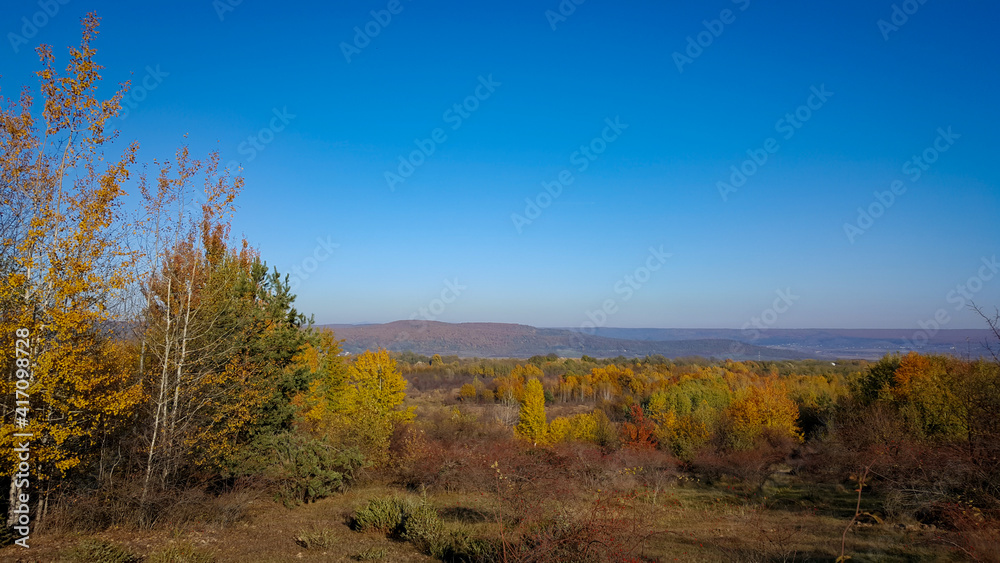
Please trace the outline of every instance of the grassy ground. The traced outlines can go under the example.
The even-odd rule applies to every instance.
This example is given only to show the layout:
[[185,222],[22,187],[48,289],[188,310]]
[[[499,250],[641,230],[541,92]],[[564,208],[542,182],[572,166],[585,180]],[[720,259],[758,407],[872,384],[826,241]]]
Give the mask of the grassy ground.
[[[653,561],[833,561],[840,553],[841,535],[854,512],[856,495],[843,487],[798,483],[794,477],[781,475],[758,495],[748,496],[722,485],[709,487],[693,482],[674,485],[639,504],[645,524],[645,540],[635,539],[635,553]],[[117,544],[146,561],[274,562],[279,561],[432,561],[412,545],[377,533],[354,532],[348,525],[350,513],[373,497],[408,493],[395,489],[375,485],[356,488],[347,493],[290,510],[269,501],[256,502],[247,521],[223,528],[192,525],[181,529],[147,532],[111,530],[92,536],[58,533],[33,536],[30,550],[11,546],[0,551],[1,561],[96,561],[93,554],[74,553],[74,547],[96,538]],[[846,552],[855,561],[939,561],[962,560],[939,539],[943,532],[914,525],[881,523],[866,517],[847,533]],[[490,536],[498,532],[492,499],[477,493],[452,493],[428,494],[427,501],[438,510],[446,529]],[[163,558],[167,549],[184,550],[201,558]],[[875,499],[863,497],[862,510],[875,509]],[[566,501],[584,508],[587,495],[582,493],[578,499]]]

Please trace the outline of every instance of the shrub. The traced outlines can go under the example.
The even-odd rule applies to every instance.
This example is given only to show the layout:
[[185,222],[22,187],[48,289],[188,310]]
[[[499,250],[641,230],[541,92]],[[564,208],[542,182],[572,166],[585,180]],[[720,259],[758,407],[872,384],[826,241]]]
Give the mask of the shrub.
[[401,527],[400,538],[412,542],[419,550],[434,556],[440,556],[443,552],[443,527],[436,510],[424,501],[411,508],[404,516]]
[[376,531],[413,543],[418,549],[433,556],[440,557],[445,553],[448,543],[443,530],[443,525],[436,510],[427,503],[424,497],[419,503],[412,499],[393,497],[381,497],[372,499],[363,507],[355,512],[351,524],[354,529],[361,532]]
[[306,549],[323,549],[331,547],[336,544],[336,535],[330,530],[309,530],[298,533],[295,538],[296,543]]
[[443,543],[441,553],[436,556],[447,562],[493,562],[502,560],[502,549],[499,538],[489,538],[473,535],[464,529],[452,530]]
[[386,548],[370,547],[353,557],[356,561],[371,561],[384,559],[386,556]]
[[98,539],[89,539],[83,541],[67,553],[67,557],[71,562],[88,563],[137,563],[141,559],[124,547],[109,541]]
[[463,401],[472,401],[476,399],[477,393],[476,387],[470,383],[466,383],[460,388],[459,395],[459,399]]
[[776,432],[765,430],[758,435],[753,446],[748,449],[729,450],[725,448],[702,450],[695,458],[692,464],[694,470],[710,482],[724,476],[736,479],[751,489],[760,492],[773,474],[777,465],[784,461],[794,448],[795,440],[783,432]]
[[412,503],[396,497],[381,497],[372,499],[363,507],[355,511],[351,524],[352,528],[361,532],[375,531],[387,534],[395,534],[400,530],[405,514],[411,510]]
[[265,436],[252,448],[247,448],[247,454],[237,473],[249,475],[261,475],[276,487],[278,499],[289,507],[302,503],[313,502],[346,488],[353,479],[357,470],[365,466],[366,460],[357,448],[339,449],[324,441],[295,433]]
[[227,525],[247,518],[249,507],[261,494],[259,484],[239,480],[231,490],[217,494],[210,493],[203,486],[184,489],[151,490],[142,500],[142,482],[138,481],[121,481],[95,490],[62,497],[51,510],[48,522],[53,528],[65,531],[95,532],[114,527],[129,529],[151,529],[158,526],[181,526],[194,521],[208,524]]

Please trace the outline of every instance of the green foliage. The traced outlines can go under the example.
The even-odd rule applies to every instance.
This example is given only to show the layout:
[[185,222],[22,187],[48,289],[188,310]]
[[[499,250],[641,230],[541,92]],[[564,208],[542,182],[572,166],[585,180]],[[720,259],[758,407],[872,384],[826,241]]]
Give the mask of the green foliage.
[[679,383],[653,393],[647,402],[647,408],[652,416],[661,416],[671,412],[678,417],[694,415],[702,410],[710,410],[717,411],[726,407],[730,401],[731,393],[727,384],[721,377],[716,376],[708,378],[687,379]]
[[294,357],[306,343],[309,333],[300,329],[307,321],[293,306],[295,298],[287,281],[283,280],[276,269],[268,276],[265,263],[260,262],[253,268],[250,280],[255,291],[258,306],[254,308],[250,332],[256,336],[247,342],[246,353],[261,360],[262,372],[273,385],[273,394],[261,408],[253,427],[248,431],[250,436],[261,433],[276,433],[291,429],[295,411],[291,401],[296,394],[307,389],[311,379],[307,370],[293,363]]
[[418,363],[429,364],[430,358],[426,356],[414,353],[413,351],[407,350],[399,353],[395,353],[394,356],[400,363],[413,365]]
[[412,543],[423,552],[439,557],[444,553],[447,545],[442,523],[439,518],[437,511],[426,502],[426,497],[418,501],[411,498],[387,497],[370,499],[366,505],[355,512],[352,518],[352,527],[356,530],[363,532],[373,531],[383,533]]
[[555,403],[555,398],[553,394],[549,389],[545,389],[543,393],[544,401],[545,404],[548,405]]
[[489,562],[502,560],[502,546],[499,538],[493,538],[477,536],[466,530],[460,529],[451,531],[442,543],[441,552],[435,555],[445,561],[462,562]]
[[379,532],[387,534],[396,534],[402,525],[405,514],[412,509],[413,503],[397,497],[379,497],[370,500],[365,506],[355,511],[352,520],[352,527],[356,530],[362,532]]
[[412,543],[420,550],[434,556],[440,556],[443,552],[443,527],[436,510],[426,503],[426,498],[421,503],[408,510],[404,515],[400,534],[401,538]]
[[895,387],[895,374],[900,365],[901,359],[899,354],[887,355],[871,366],[862,374],[856,382],[855,395],[866,405],[876,401],[884,389]]
[[658,439],[676,458],[688,461],[692,460],[695,454],[709,439],[722,411],[728,406],[732,396],[729,386],[720,375],[713,374],[702,377],[682,379],[678,384],[654,392],[645,404],[651,418],[659,424]]
[[124,547],[112,542],[100,539],[88,539],[83,541],[67,553],[67,558],[74,563],[136,563],[142,559]]
[[285,433],[276,435],[263,435],[253,448],[248,450],[248,455],[241,469],[244,474],[261,475],[276,485],[280,500],[287,506],[312,502],[342,490],[350,484],[356,471],[365,465],[365,458],[356,448],[338,449],[326,442],[300,433]]

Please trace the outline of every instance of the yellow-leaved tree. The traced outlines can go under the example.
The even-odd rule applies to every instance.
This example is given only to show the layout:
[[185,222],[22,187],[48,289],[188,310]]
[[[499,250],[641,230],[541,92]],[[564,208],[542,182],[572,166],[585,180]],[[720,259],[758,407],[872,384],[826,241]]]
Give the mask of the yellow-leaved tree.
[[[106,445],[143,400],[143,391],[135,375],[133,350],[113,340],[132,281],[137,254],[125,247],[129,226],[120,209],[138,145],[126,145],[118,157],[105,152],[117,134],[107,123],[119,112],[122,91],[105,100],[97,99],[101,66],[95,63],[91,41],[97,33],[98,18],[90,13],[83,19],[81,47],[70,49],[65,73],[58,72],[51,48],[43,45],[37,49],[43,68],[38,72],[43,108],[40,121],[32,113],[33,99],[26,88],[16,102],[0,98],[0,302],[0,369],[12,375],[18,360],[30,367],[17,379],[1,378],[4,423],[0,432],[0,462],[6,467],[16,467],[15,445],[29,442],[32,464],[30,486],[20,491],[12,480],[10,495],[30,494],[43,520],[56,478],[94,468],[93,477],[103,481],[111,464],[100,463]],[[23,353],[16,357],[14,338],[20,330]],[[31,434],[28,440],[13,433]]]
[[360,355],[348,367],[348,407],[362,450],[373,464],[381,466],[388,458],[388,446],[395,425],[412,419],[414,415],[413,408],[405,409],[400,408],[405,398],[406,381],[399,371],[395,360],[391,358],[387,350],[382,349],[375,352],[366,351]]
[[521,405],[519,422],[515,429],[516,435],[531,442],[536,445],[545,443],[547,436],[547,429],[544,401],[544,393],[542,383],[537,379],[533,378],[528,380],[525,386],[524,398]]
[[380,466],[387,462],[390,439],[396,426],[413,418],[413,408],[402,408],[407,384],[387,350],[365,351],[346,366],[339,355],[340,348],[332,333],[324,330],[321,334],[314,350],[307,353],[318,358],[312,361],[322,371],[306,393],[296,399],[303,424],[316,435],[329,438],[339,444],[358,447],[369,465]]
[[797,421],[799,414],[797,406],[787,395],[782,387],[772,379],[768,379],[758,384],[751,385],[737,395],[724,412],[721,430],[727,446],[735,450],[746,450],[754,447],[757,439],[766,433],[776,437],[785,437],[801,441],[801,435],[797,426]]

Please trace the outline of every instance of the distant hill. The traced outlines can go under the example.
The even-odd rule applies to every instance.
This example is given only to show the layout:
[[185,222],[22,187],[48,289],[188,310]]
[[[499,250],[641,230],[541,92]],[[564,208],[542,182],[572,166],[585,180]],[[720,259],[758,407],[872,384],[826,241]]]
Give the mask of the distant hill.
[[579,333],[566,329],[537,328],[524,325],[496,323],[464,323],[456,324],[428,321],[397,321],[384,324],[354,325],[324,325],[334,330],[338,339],[345,339],[344,350],[355,353],[380,347],[399,352],[408,350],[425,355],[439,354],[491,358],[504,357],[523,358],[554,353],[562,357],[579,357],[586,354],[595,357],[641,357],[658,354],[668,358],[691,356],[740,359],[757,358],[772,360],[805,358],[809,356],[796,351],[742,343],[727,338],[699,338],[656,341],[633,338],[617,338]]
[[334,330],[338,339],[345,339],[344,349],[352,354],[380,347],[399,352],[408,350],[425,355],[439,354],[491,358],[503,357],[522,358],[553,353],[563,357],[579,357],[584,354],[596,357],[641,357],[658,354],[668,358],[691,357],[776,360],[814,358],[853,358],[876,359],[888,353],[908,351],[910,345],[922,352],[976,357],[987,354],[984,344],[991,336],[988,330],[940,330],[925,342],[916,336],[913,329],[770,329],[761,331],[758,337],[736,329],[654,329],[598,328],[593,335],[562,328],[538,328],[525,325],[500,323],[447,323],[432,321],[398,321],[382,324],[346,325],[342,324],[324,325]]

